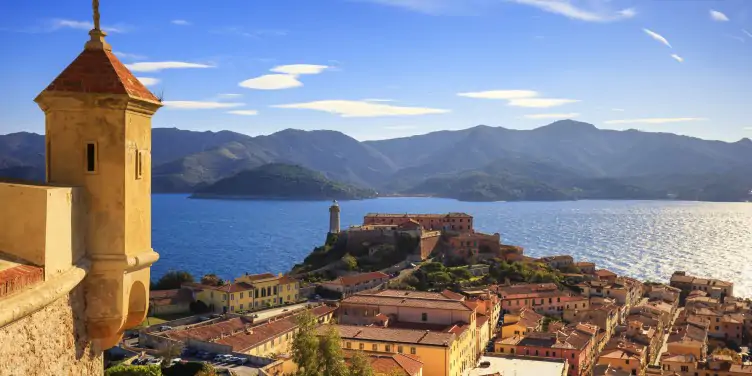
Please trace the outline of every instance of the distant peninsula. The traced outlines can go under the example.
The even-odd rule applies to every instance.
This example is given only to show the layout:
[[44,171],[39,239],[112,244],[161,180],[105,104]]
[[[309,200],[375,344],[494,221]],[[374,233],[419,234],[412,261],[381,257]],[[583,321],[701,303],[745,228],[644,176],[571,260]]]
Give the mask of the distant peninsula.
[[330,180],[321,173],[299,166],[280,163],[271,163],[255,168],[242,171],[232,176],[217,181],[196,191],[190,198],[209,199],[251,199],[306,200],[356,200],[376,197],[376,191]]

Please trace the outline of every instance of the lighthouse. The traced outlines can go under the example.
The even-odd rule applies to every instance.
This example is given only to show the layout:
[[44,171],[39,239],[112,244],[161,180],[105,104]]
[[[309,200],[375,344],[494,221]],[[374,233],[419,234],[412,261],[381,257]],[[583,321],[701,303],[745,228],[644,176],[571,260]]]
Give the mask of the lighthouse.
[[329,229],[329,233],[334,234],[338,234],[340,231],[340,209],[337,201],[335,199],[329,209],[330,214]]

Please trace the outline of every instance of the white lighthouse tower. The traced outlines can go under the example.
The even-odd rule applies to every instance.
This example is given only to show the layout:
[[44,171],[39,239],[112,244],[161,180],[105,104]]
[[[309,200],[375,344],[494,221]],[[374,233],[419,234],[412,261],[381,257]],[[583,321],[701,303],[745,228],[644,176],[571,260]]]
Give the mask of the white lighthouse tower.
[[338,234],[340,231],[340,208],[337,201],[335,199],[329,209],[330,215],[329,229],[329,233],[334,234]]

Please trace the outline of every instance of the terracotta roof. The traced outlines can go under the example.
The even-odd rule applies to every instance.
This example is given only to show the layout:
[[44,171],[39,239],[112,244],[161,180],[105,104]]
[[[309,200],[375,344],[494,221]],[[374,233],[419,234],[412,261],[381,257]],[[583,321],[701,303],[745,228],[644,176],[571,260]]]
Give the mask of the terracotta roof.
[[472,217],[465,213],[450,212],[445,214],[409,214],[407,213],[403,214],[389,213],[369,213],[364,216],[366,217],[370,217],[401,218],[434,218],[457,217]]
[[247,275],[243,276],[242,278],[246,279],[251,282],[254,281],[265,279],[269,279],[277,277],[274,274],[270,273],[261,273],[263,274]]
[[177,304],[190,303],[193,301],[193,294],[189,289],[185,288],[180,289],[164,290],[154,290],[150,291],[150,304],[158,306],[173,305]]
[[[391,354],[367,353],[366,355],[370,362],[373,370],[375,374],[391,375],[395,372],[400,375],[413,376],[420,374],[424,363],[417,359],[404,354]],[[345,350],[344,355],[346,363],[349,363],[355,352],[351,350]]]
[[0,297],[8,295],[44,280],[44,268],[35,266],[17,263],[1,258],[0,261]]
[[228,293],[232,293],[246,291],[255,289],[254,286],[245,282],[237,282],[235,283],[227,284],[219,286],[204,285],[199,283],[183,283],[182,286],[186,288],[194,289],[207,290],[213,290]]
[[451,301],[461,301],[465,299],[463,295],[454,293],[448,290],[440,292],[413,291],[397,290],[382,290],[380,291],[359,293],[358,295],[370,295],[377,296],[396,297],[416,299],[450,300]]
[[151,93],[117,58],[112,52],[102,49],[85,49],[69,66],[62,71],[44,91],[49,92],[66,92],[112,94],[125,94],[142,99],[159,102],[158,98]]
[[386,274],[381,272],[369,272],[367,273],[361,273],[353,275],[345,276],[340,277],[332,281],[324,282],[324,284],[333,284],[345,286],[351,286],[370,281],[377,279],[387,279],[390,277]]
[[[449,346],[458,337],[453,333],[436,332],[404,329],[397,329],[374,327],[368,327],[345,325],[335,325],[341,338],[346,339],[369,341],[387,342],[441,346]],[[320,333],[325,329],[321,326],[319,329]]]
[[281,277],[280,277],[278,281],[279,284],[287,284],[294,283],[298,282],[298,280],[292,277],[285,275]]
[[343,300],[341,304],[354,304],[380,306],[397,306],[417,308],[425,308],[467,311],[471,309],[462,302],[448,300],[426,299],[418,299],[406,297],[377,296],[371,295],[364,295],[358,294],[349,297]]
[[595,275],[599,277],[606,277],[617,276],[617,274],[608,270],[604,269],[599,269],[595,271]]

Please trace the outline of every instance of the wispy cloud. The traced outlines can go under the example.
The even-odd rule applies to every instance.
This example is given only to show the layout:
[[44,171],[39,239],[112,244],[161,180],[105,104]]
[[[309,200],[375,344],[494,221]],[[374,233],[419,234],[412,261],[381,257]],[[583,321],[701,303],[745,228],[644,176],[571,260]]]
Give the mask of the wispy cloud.
[[752,38],[752,33],[751,33],[745,29],[742,29],[742,32],[750,38]]
[[610,120],[603,122],[606,124],[659,124],[672,123],[683,122],[704,121],[709,119],[704,118],[692,117],[681,117],[679,118],[652,118],[630,119]]
[[303,83],[298,80],[296,76],[285,74],[267,74],[240,82],[238,86],[250,89],[265,90],[275,90],[286,89],[303,86]]
[[240,82],[239,86],[250,89],[265,90],[279,90],[303,86],[303,84],[297,77],[301,75],[310,75],[319,74],[330,67],[325,65],[305,64],[293,64],[289,65],[284,65],[273,67],[270,71],[276,73],[263,75]]
[[617,112],[624,112],[625,110],[626,109],[617,108],[613,108],[610,110]]
[[746,43],[746,41],[743,37],[735,35],[729,34],[724,34],[725,37],[735,40],[741,43]]
[[120,51],[113,51],[114,55],[121,59],[138,60],[142,60],[147,58],[146,56],[142,55],[135,54],[122,52]]
[[587,6],[595,4],[592,2],[573,0],[510,0],[516,3],[535,7],[546,12],[557,14],[572,19],[589,22],[612,22],[627,19],[634,17],[637,13],[634,9],[630,8],[619,10],[607,9],[601,4],[598,6]]
[[151,77],[135,77],[145,86],[152,86],[158,84],[160,81],[160,79]]
[[188,26],[192,25],[192,23],[186,20],[182,19],[176,19],[171,21],[172,24],[182,26]]
[[192,110],[193,109],[219,109],[240,107],[245,105],[245,103],[218,102],[212,101],[163,101],[162,104],[169,108],[176,109]]
[[279,29],[264,29],[248,30],[242,27],[236,26],[232,26],[210,31],[214,34],[232,35],[250,38],[275,37],[280,37],[285,36],[289,33],[287,30]]
[[524,118],[531,119],[573,119],[581,115],[578,113],[553,113],[549,114],[532,114],[524,115]]
[[270,106],[275,108],[296,109],[305,109],[326,112],[338,115],[342,117],[374,117],[397,116],[412,116],[432,114],[438,114],[450,112],[450,110],[421,107],[407,107],[361,101],[349,100],[323,100],[311,102],[277,105]]
[[721,22],[725,22],[729,21],[729,18],[723,13],[719,11],[710,9],[712,10],[709,11],[710,16],[713,21]]
[[258,114],[258,111],[256,110],[231,110],[233,111],[228,111],[227,113],[236,115],[249,116],[254,116]]
[[237,98],[242,96],[242,94],[236,93],[221,93],[223,94],[218,94],[218,97],[224,99]]
[[456,95],[469,98],[492,99],[499,99],[506,100],[524,98],[530,98],[535,97],[539,94],[535,91],[527,90],[489,90],[491,91],[469,92],[459,93]]
[[659,34],[649,29],[646,28],[642,30],[652,38],[657,41],[669,47],[672,47],[668,40],[666,38]]
[[213,68],[215,67],[210,65],[204,64],[183,62],[171,61],[164,62],[139,62],[130,64],[126,64],[126,67],[132,71],[137,72],[155,72],[160,71],[166,69],[176,69],[199,68]]
[[292,75],[318,74],[322,73],[326,69],[331,67],[325,65],[303,64],[293,64],[291,65],[284,65],[275,67],[270,70],[271,72]]
[[363,99],[363,101],[370,102],[391,102],[395,101],[391,99],[375,98],[365,98],[367,99]]
[[401,8],[408,10],[431,15],[454,14],[459,12],[464,13],[468,11],[468,9],[481,2],[477,0],[352,0],[355,1],[367,2]]
[[556,98],[540,98],[538,92],[530,90],[489,90],[491,91],[469,92],[458,93],[457,95],[463,97],[483,99],[506,100],[509,106],[535,108],[546,108],[559,106],[571,103],[579,102],[580,100]]
[[[66,19],[52,19],[43,27],[38,27],[28,31],[34,32],[55,31],[62,29],[66,29],[89,30],[93,29],[93,23],[89,21],[85,21]],[[128,31],[129,27],[122,25],[102,25],[102,30],[108,33],[123,33]]]
[[676,54],[672,54],[671,57],[677,61],[681,63],[684,62],[684,59],[678,55]]

